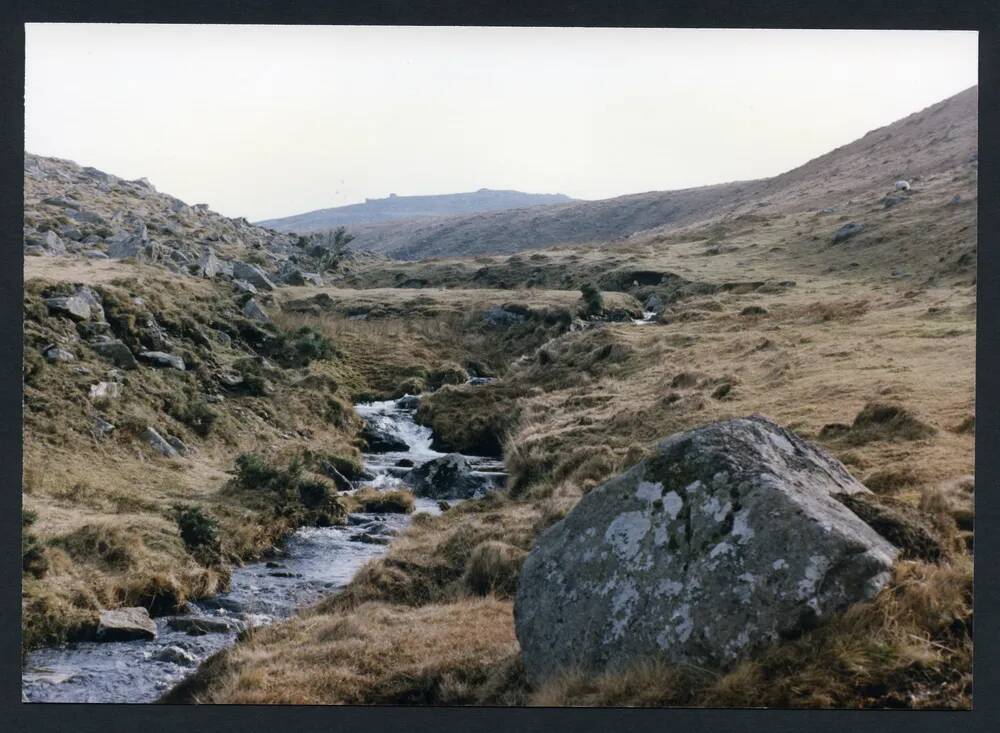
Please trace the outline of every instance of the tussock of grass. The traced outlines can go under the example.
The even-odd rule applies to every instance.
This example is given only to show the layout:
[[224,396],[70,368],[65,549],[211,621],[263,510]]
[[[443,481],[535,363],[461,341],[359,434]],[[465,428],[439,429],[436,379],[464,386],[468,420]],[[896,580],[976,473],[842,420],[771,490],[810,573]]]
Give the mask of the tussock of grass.
[[415,501],[411,492],[403,490],[388,490],[382,491],[375,489],[367,488],[355,492],[351,497],[358,505],[357,511],[376,513],[393,513],[404,514],[413,513]]
[[527,553],[523,550],[503,542],[489,540],[476,546],[470,555],[460,581],[470,593],[477,595],[495,594],[504,597],[514,597],[520,570]]

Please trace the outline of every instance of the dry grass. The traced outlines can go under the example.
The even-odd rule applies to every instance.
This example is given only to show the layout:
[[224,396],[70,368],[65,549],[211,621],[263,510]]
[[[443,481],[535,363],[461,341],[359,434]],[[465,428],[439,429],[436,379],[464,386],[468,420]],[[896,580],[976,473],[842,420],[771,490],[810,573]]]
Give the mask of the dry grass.
[[[486,702],[486,693],[499,686],[496,678],[510,675],[507,665],[517,650],[510,602],[483,598],[409,608],[369,601],[342,615],[307,614],[295,623],[269,627],[210,663],[172,697],[208,703],[219,702],[235,704],[387,704],[463,705]],[[212,667],[224,667],[224,676],[212,676]],[[212,685],[206,686],[199,677],[209,677]]]
[[379,513],[413,513],[415,500],[411,492],[403,490],[389,490],[363,489],[353,493],[350,498],[357,506],[356,511]]

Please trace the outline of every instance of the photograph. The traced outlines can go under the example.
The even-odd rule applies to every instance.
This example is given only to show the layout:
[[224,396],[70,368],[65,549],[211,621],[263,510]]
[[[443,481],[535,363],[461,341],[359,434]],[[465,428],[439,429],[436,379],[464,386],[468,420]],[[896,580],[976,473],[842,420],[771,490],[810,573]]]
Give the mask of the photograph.
[[977,30],[24,22],[23,242],[9,267],[23,266],[23,306],[20,631],[21,703],[206,705],[909,710],[972,710],[980,40]]

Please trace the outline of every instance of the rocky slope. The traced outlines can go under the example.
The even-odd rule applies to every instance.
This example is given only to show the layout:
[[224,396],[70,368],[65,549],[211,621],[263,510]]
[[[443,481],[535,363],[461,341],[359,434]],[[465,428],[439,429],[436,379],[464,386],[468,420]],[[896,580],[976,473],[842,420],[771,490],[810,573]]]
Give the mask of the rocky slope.
[[454,216],[510,209],[521,209],[535,206],[568,203],[574,200],[562,194],[534,194],[517,191],[481,189],[474,192],[452,194],[413,196],[398,196],[394,194],[382,199],[368,199],[363,203],[312,211],[301,214],[260,221],[258,225],[282,231],[304,233],[333,229],[339,226],[361,226],[392,221]]
[[157,191],[147,179],[131,181],[74,162],[25,153],[24,176],[24,244],[27,257],[61,255],[92,260],[129,260],[159,266],[178,274],[241,280],[265,289],[282,284],[322,283],[321,269],[342,268],[363,255],[353,253],[333,260],[327,247],[312,240],[254,225],[243,218],[231,219],[212,212],[206,204],[189,205],[174,197]]
[[717,217],[733,218],[750,213],[796,213],[835,207],[854,197],[876,189],[881,192],[898,179],[918,179],[930,172],[942,172],[967,165],[976,158],[978,126],[978,87],[972,88],[887,126],[868,133],[860,139],[774,178],[673,191],[641,193],[617,198],[456,217],[424,223],[391,223],[359,229],[354,246],[404,259],[508,253],[554,245],[606,242],[649,230],[665,231]]

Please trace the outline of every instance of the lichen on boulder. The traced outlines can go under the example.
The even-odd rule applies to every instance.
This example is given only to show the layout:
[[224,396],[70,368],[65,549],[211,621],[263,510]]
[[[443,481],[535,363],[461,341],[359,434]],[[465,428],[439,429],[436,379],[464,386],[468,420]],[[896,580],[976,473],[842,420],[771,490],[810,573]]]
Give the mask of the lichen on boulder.
[[835,497],[870,493],[831,456],[767,419],[755,416],[712,424],[662,440],[652,456],[588,493],[565,518],[548,529],[539,539],[523,565],[515,605],[515,622],[529,679],[536,684],[561,671],[606,672],[652,657],[671,662],[723,669],[762,646],[795,635],[845,610],[851,603],[873,597],[888,582],[898,550]]

